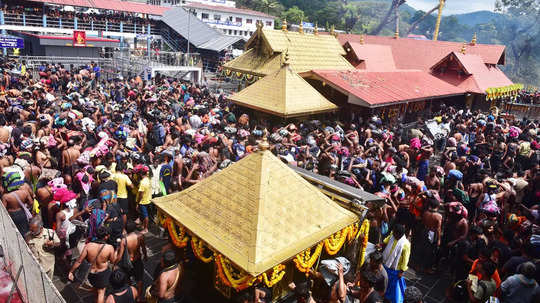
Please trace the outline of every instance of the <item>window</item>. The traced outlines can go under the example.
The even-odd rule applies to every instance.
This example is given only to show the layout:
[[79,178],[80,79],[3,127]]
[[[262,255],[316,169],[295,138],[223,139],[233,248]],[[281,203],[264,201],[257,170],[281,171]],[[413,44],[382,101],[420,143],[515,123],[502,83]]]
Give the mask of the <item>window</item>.
[[214,20],[218,20],[217,21],[221,20],[221,15],[214,15]]
[[242,23],[242,18],[240,17],[236,17],[236,22],[238,23]]
[[229,29],[228,32],[229,35],[232,35],[232,30]]
[[238,34],[236,29],[235,31],[234,29],[234,35],[237,35]]
[[246,19],[246,23],[248,24],[252,24],[252,19]]
[[202,13],[201,16],[202,19],[209,19],[209,14],[207,13]]
[[272,21],[266,21],[266,25],[268,26],[272,26]]
[[247,36],[248,35],[248,31],[244,31],[244,35]]
[[232,22],[233,21],[233,17],[231,16],[229,16],[228,19],[228,21]]

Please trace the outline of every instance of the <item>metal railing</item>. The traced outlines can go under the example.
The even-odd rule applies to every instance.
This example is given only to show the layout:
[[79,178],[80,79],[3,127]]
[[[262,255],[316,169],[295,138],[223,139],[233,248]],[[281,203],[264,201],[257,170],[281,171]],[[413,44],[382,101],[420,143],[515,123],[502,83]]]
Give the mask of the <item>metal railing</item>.
[[36,259],[33,255],[28,246],[16,227],[4,206],[0,204],[0,245],[3,249],[4,254],[4,258],[8,263],[8,269],[21,296],[24,302],[32,303],[36,302],[49,303],[64,303],[66,302],[61,295]]
[[[148,35],[148,23],[131,23],[107,22],[106,20],[95,17],[98,20],[86,21],[82,19],[54,17],[50,16],[43,17],[43,15],[15,14],[4,13],[4,24],[9,25],[23,26],[44,27],[71,29],[84,30],[103,31],[118,32]],[[155,35],[160,34],[155,23],[151,22],[150,25],[150,34]]]

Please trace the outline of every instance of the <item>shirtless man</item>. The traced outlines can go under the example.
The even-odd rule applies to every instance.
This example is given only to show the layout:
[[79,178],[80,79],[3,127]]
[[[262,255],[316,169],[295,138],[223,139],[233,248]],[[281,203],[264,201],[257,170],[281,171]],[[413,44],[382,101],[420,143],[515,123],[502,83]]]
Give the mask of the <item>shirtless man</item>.
[[117,263],[119,260],[118,256],[122,256],[122,251],[116,252],[113,246],[106,243],[109,236],[108,227],[102,226],[97,229],[97,236],[98,240],[94,242],[90,242],[86,244],[79,258],[73,265],[68,274],[68,280],[73,281],[74,277],[73,273],[81,264],[84,259],[91,264],[90,271],[88,275],[88,280],[93,287],[97,294],[97,303],[105,303],[105,291],[109,283],[109,279],[111,272],[109,265],[112,263]]
[[68,140],[68,148],[62,152],[62,164],[65,182],[66,184],[70,184],[71,182],[71,176],[73,173],[72,168],[75,163],[80,156],[80,151],[72,140]]
[[9,141],[10,133],[10,129],[4,124],[6,124],[4,119],[2,119],[0,125],[0,143],[8,143]]
[[[6,178],[4,177],[2,181],[6,193],[2,197],[2,202],[22,236],[24,237],[29,230],[28,216],[27,215],[32,209],[33,203],[33,199],[30,191],[25,187],[18,185],[17,189],[11,190],[9,188],[15,188],[17,183],[24,182],[20,175],[17,179],[15,175],[11,175]],[[18,174],[16,173],[9,173],[12,174]]]
[[455,205],[449,205],[453,203],[447,204],[449,208],[448,221],[446,225],[447,243],[447,247],[450,248],[455,245],[458,241],[466,239],[468,232],[469,228],[467,218],[464,214],[465,208],[461,204]]
[[142,294],[142,290],[144,273],[144,267],[143,260],[146,261],[148,257],[144,237],[143,235],[136,232],[136,224],[132,221],[128,221],[126,227],[127,234],[126,239],[121,242],[121,250],[126,248],[122,248],[122,247],[126,246],[127,241],[127,248],[129,253],[130,259],[133,265],[133,269],[130,275],[134,277],[137,284],[137,289],[139,294]]
[[429,273],[433,271],[432,268],[436,263],[436,250],[441,244],[442,215],[438,211],[440,203],[438,199],[434,198],[427,198],[428,206],[422,215],[422,221],[424,228],[421,235],[423,244],[419,248],[419,260],[422,260],[422,266],[425,271]]
[[151,288],[150,293],[157,299],[159,303],[174,303],[179,294],[179,282],[181,279],[182,273],[182,269],[176,260],[176,256],[174,252],[170,250],[164,252],[161,263],[162,269]]

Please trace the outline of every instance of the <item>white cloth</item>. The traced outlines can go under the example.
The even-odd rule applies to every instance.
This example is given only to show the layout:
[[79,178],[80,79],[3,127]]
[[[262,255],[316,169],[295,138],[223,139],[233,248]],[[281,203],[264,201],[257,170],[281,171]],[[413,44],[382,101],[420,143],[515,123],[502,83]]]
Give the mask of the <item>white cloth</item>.
[[383,262],[385,266],[391,269],[396,270],[400,260],[403,248],[407,241],[407,238],[403,235],[396,243],[394,248],[394,244],[396,240],[392,235],[383,253]]

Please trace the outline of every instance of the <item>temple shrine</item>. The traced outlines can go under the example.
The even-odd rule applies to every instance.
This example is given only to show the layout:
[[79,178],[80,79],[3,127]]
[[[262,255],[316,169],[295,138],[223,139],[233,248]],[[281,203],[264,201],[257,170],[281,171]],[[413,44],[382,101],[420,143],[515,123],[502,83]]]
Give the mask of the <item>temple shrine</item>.
[[505,45],[478,44],[476,34],[470,43],[410,39],[406,38],[347,34],[321,33],[305,34],[301,26],[298,32],[288,31],[286,21],[281,30],[266,29],[259,25],[257,30],[247,43],[245,53],[222,67],[226,76],[244,80],[245,88],[230,97],[231,101],[241,106],[283,118],[306,116],[328,112],[338,112],[339,116],[377,114],[389,121],[397,117],[405,121],[415,120],[421,113],[437,110],[442,104],[465,108],[485,110],[502,102],[512,100],[522,85],[514,84],[498,67],[505,64]]

